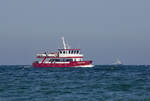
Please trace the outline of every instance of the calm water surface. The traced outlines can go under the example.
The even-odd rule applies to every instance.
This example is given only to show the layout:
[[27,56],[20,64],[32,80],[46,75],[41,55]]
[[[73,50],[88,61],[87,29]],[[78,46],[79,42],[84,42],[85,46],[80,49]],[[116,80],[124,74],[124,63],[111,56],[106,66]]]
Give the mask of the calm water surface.
[[150,101],[150,66],[100,66],[98,65],[92,68],[34,68],[30,66],[0,66],[0,101]]

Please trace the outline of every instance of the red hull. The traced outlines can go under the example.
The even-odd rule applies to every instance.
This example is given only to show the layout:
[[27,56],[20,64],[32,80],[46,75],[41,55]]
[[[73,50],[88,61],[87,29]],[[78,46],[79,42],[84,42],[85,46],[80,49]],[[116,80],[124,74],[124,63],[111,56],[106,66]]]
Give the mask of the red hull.
[[91,65],[92,63],[92,61],[72,61],[74,62],[59,64],[61,63],[33,63],[32,66],[35,67],[78,67],[82,66]]

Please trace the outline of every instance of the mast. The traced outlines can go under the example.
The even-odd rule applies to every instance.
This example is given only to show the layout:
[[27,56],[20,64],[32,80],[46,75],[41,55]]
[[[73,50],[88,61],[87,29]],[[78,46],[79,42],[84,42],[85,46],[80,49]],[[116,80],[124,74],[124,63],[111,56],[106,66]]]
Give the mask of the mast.
[[64,49],[68,49],[66,48],[66,44],[64,38],[65,37],[62,37],[63,45]]

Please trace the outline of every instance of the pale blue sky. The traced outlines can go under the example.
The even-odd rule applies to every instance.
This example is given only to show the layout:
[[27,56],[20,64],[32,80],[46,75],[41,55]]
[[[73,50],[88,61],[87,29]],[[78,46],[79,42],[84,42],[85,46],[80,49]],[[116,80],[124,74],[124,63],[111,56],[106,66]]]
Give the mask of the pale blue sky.
[[110,64],[114,62],[118,58],[125,64],[150,64],[150,6],[150,0],[0,0],[0,64],[31,64],[34,59],[35,53],[41,50],[47,49],[54,50],[61,46],[60,36],[64,36],[68,43],[74,48],[81,48],[86,57],[93,60],[95,64]]

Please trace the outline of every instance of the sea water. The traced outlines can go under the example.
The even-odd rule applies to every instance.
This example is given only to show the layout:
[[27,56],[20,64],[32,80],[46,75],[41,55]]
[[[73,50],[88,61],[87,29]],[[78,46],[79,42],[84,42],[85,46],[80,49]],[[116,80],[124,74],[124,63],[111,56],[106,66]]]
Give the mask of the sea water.
[[150,101],[150,66],[111,66],[107,65],[103,66],[102,65],[98,65],[92,68],[34,68],[31,66],[0,66],[0,101]]

